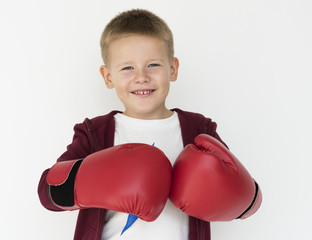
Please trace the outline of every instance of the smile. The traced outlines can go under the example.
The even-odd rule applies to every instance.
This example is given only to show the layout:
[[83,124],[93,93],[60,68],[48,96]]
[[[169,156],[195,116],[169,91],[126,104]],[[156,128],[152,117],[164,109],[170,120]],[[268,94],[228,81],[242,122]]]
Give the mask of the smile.
[[138,91],[131,92],[134,94],[139,95],[146,95],[151,93],[155,90],[140,90]]

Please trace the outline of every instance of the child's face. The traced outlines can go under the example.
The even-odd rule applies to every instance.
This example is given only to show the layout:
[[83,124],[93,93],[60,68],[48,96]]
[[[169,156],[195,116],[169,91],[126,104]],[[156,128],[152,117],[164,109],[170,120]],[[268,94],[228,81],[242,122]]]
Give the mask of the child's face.
[[125,114],[131,117],[147,119],[157,119],[169,117],[172,113],[165,107],[165,101],[169,91],[170,81],[175,81],[177,78],[179,64],[178,59],[169,60],[167,47],[164,41],[153,37],[138,35],[133,35],[113,41],[109,47],[109,66],[101,66],[100,71],[108,88],[115,88],[119,98],[125,106]]

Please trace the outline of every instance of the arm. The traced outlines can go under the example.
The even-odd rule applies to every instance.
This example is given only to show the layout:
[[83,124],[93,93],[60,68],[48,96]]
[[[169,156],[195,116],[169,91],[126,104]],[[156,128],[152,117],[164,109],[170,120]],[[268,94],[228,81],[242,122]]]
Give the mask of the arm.
[[[72,143],[67,147],[67,151],[62,154],[60,158],[57,159],[57,162],[68,161],[68,160],[79,159],[83,158],[87,156],[91,153],[91,147],[87,133],[86,125],[83,123],[75,125],[74,130],[74,134]],[[53,211],[62,211],[62,209],[55,206],[51,201],[49,197],[48,191],[48,187],[46,179],[50,169],[46,169],[42,174],[38,186],[38,194],[42,205],[47,209]]]

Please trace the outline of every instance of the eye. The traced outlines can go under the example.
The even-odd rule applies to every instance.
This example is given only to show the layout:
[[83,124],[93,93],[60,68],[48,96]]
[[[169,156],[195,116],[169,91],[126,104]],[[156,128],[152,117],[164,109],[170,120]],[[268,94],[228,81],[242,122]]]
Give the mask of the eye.
[[160,66],[160,64],[154,63],[150,64],[149,63],[148,67],[153,67],[151,68],[156,67]]
[[126,66],[128,67],[122,68],[122,70],[133,70],[134,68],[130,66]]

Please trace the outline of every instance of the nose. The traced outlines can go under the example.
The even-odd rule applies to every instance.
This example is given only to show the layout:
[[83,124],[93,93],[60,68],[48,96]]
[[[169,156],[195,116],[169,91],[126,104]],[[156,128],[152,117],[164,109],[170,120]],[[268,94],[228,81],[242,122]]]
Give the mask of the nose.
[[150,75],[149,77],[148,73],[146,69],[138,69],[137,72],[136,77],[135,79],[136,83],[140,83],[149,82],[150,80]]

